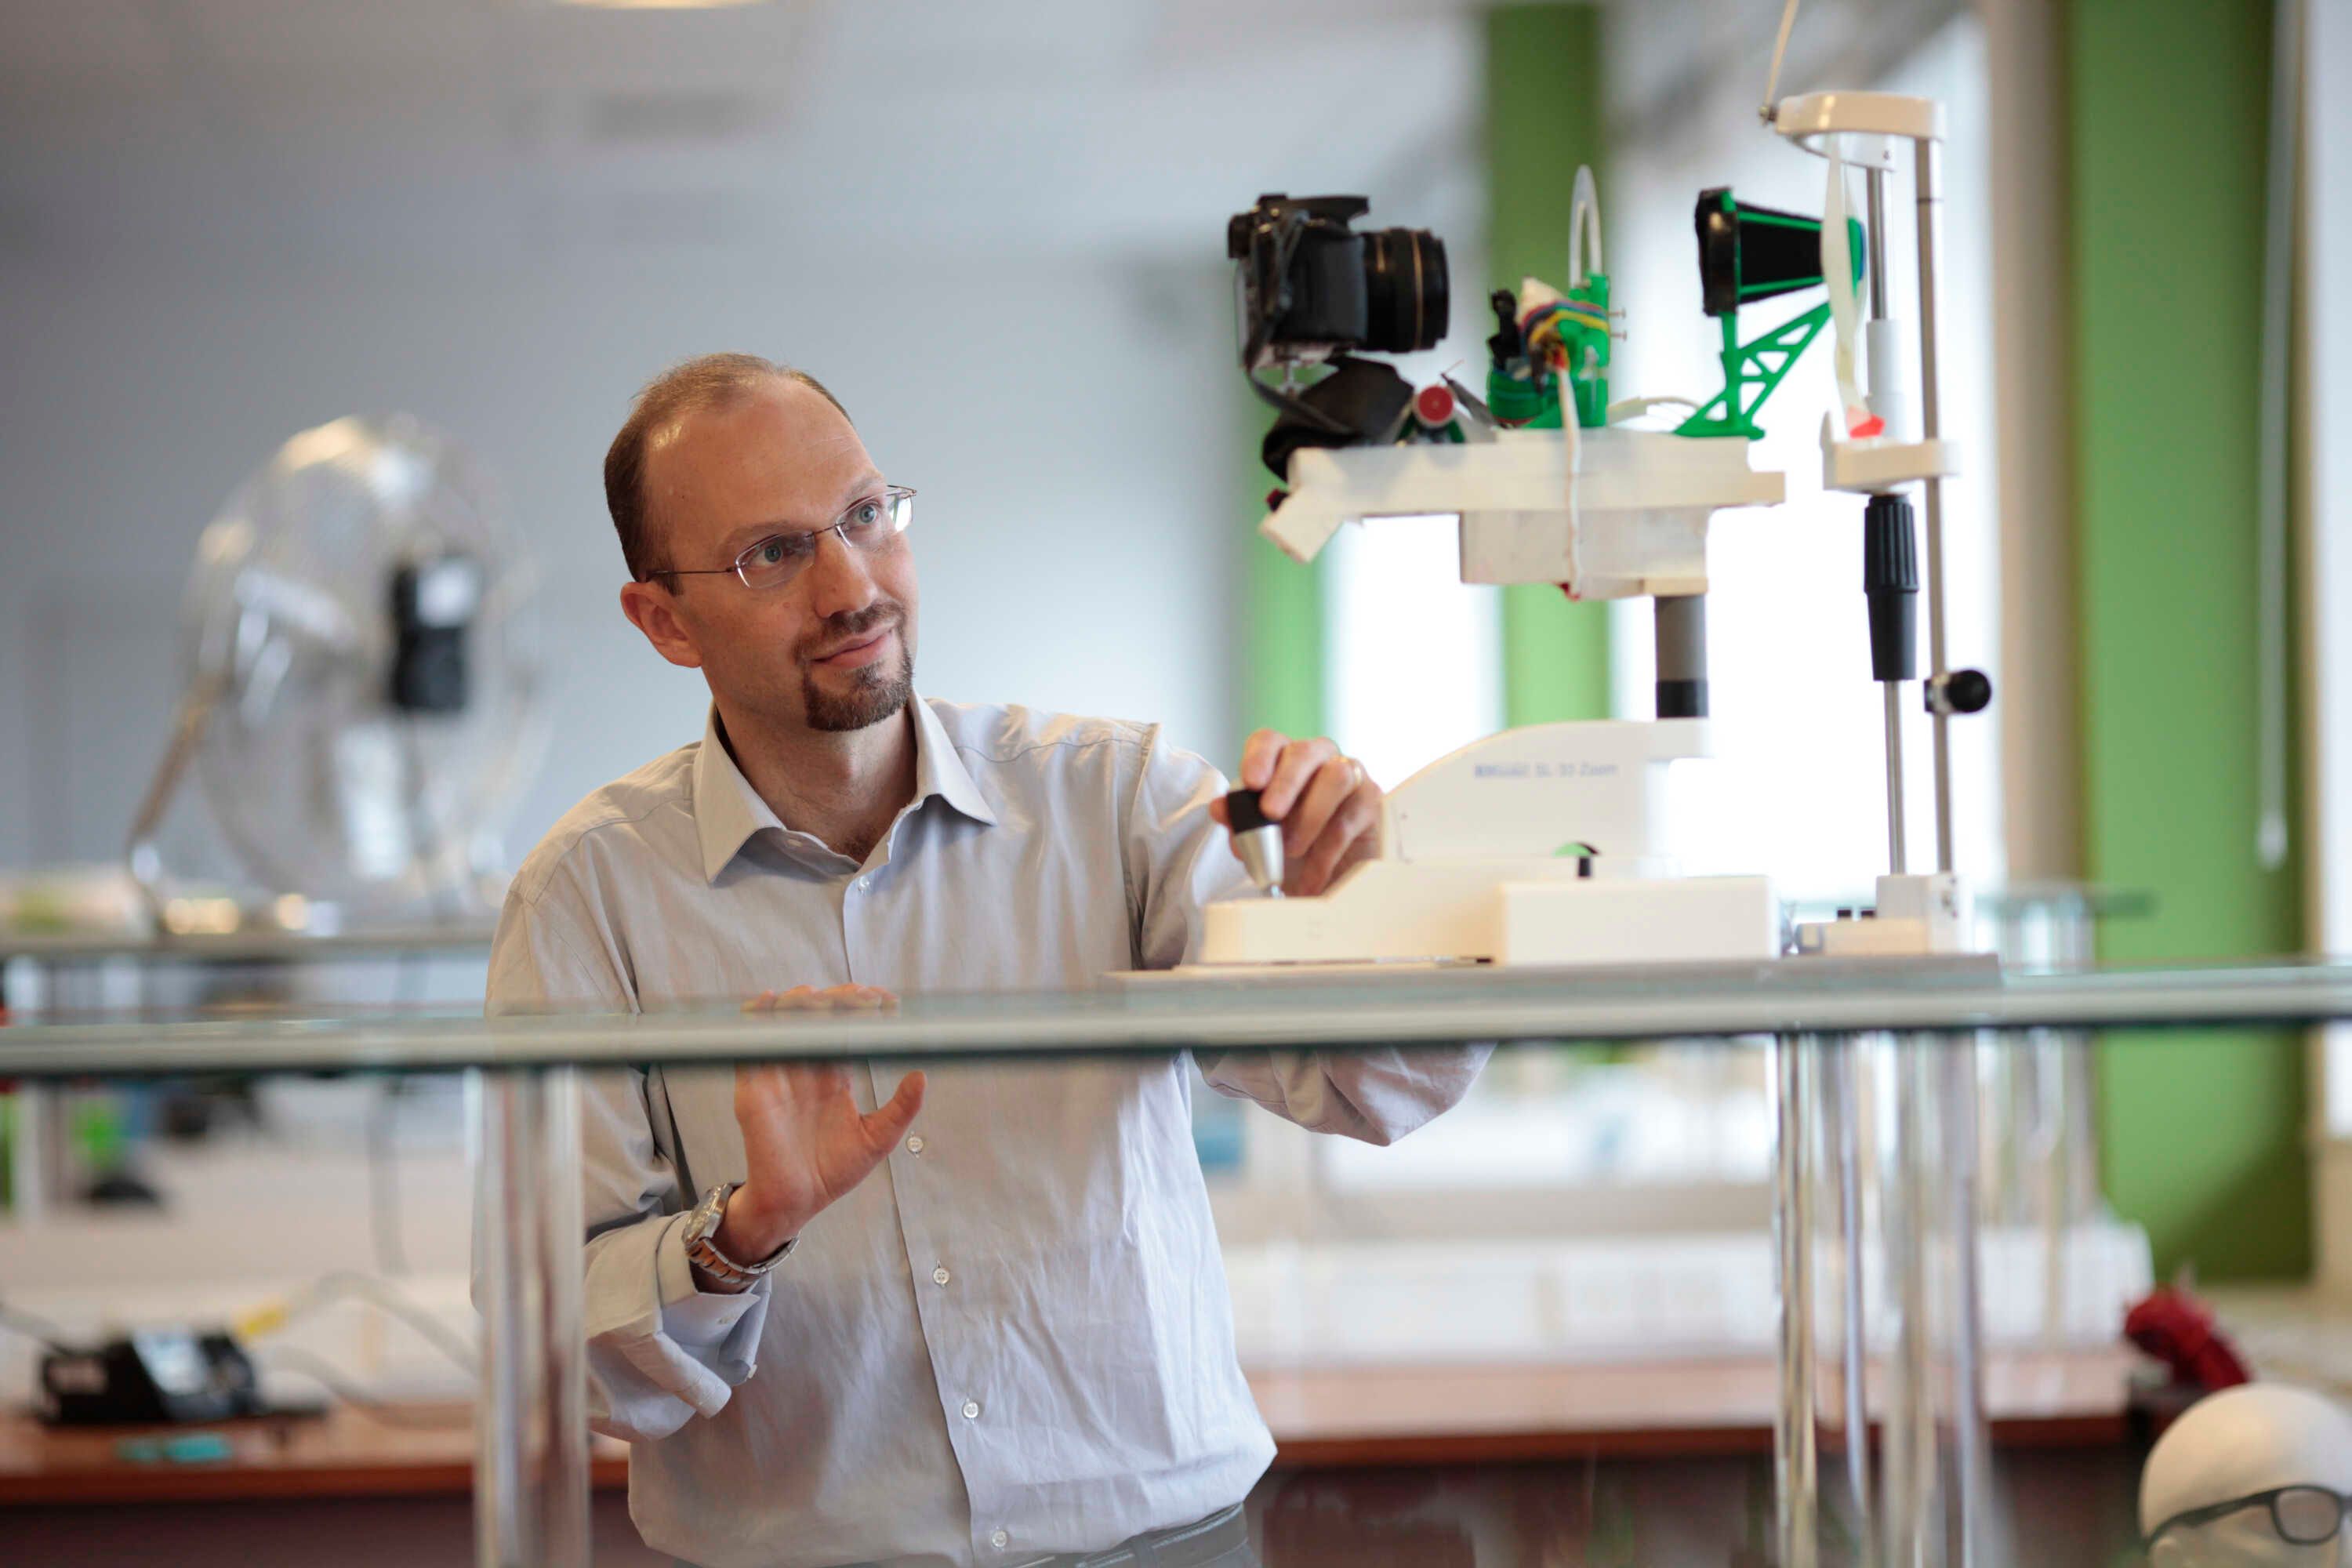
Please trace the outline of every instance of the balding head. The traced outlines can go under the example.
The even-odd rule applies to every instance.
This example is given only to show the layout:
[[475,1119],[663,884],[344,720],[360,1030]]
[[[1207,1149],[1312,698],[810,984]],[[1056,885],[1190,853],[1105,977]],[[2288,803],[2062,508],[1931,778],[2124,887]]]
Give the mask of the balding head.
[[646,581],[671,566],[662,529],[654,514],[646,480],[648,453],[655,441],[693,414],[725,407],[758,390],[783,382],[814,390],[847,420],[846,410],[819,381],[803,372],[751,353],[723,353],[699,356],[672,367],[646,384],[637,395],[628,417],[608,448],[604,469],[606,501],[632,580]]

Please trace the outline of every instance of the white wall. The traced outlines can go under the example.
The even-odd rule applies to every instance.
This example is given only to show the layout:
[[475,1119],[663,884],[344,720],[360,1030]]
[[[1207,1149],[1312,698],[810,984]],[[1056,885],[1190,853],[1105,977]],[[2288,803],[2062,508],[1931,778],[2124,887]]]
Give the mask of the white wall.
[[699,730],[698,689],[645,649],[612,607],[621,568],[602,509],[599,461],[633,389],[669,361],[712,348],[748,348],[805,363],[843,395],[887,471],[922,490],[915,544],[927,587],[918,681],[927,692],[1161,719],[1184,743],[1221,755],[1233,748],[1234,579],[1246,530],[1223,221],[1262,191],[1365,191],[1384,216],[1464,233],[1475,226],[1477,30],[1469,1],[1039,0],[1017,8],[897,3],[651,11],[425,0],[389,8],[362,0],[16,0],[0,11],[0,867],[116,857],[177,690],[176,599],[198,531],[239,480],[295,431],[345,414],[409,410],[465,438],[501,482],[541,563],[557,744],[509,837],[518,850],[578,795]]
[[848,267],[791,254],[768,261],[684,250],[656,258],[373,271],[302,261],[274,269],[149,258],[122,267],[17,266],[0,273],[0,866],[114,857],[157,755],[180,679],[175,610],[197,532],[238,480],[296,429],[349,413],[408,410],[462,436],[499,480],[543,573],[541,612],[556,743],[508,836],[517,855],[579,795],[699,731],[700,682],[658,661],[614,608],[622,566],[601,498],[601,456],[636,384],[671,360],[714,348],[748,348],[807,365],[844,398],[886,472],[921,489],[915,543],[925,588],[919,682],[925,692],[1162,720],[1184,743],[1216,754],[1232,745],[1229,657],[1236,544],[1228,286],[1210,231],[1198,256],[1175,264],[1112,254],[992,263],[956,258]]

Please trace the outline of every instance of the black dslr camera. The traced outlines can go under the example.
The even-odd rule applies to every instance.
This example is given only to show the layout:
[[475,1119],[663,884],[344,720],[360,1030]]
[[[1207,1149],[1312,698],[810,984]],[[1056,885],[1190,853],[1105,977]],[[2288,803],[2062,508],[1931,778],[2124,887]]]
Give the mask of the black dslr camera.
[[[1445,336],[1451,303],[1444,245],[1430,231],[1402,228],[1354,231],[1349,224],[1368,212],[1369,201],[1358,196],[1289,197],[1273,193],[1228,221],[1227,248],[1236,268],[1242,366],[1258,395],[1280,412],[1262,450],[1268,468],[1286,480],[1290,454],[1298,447],[1384,444],[1396,438],[1411,412],[1413,389],[1391,366],[1353,357],[1349,350],[1398,353],[1431,349]],[[1293,366],[1328,361],[1331,373],[1302,391],[1290,384]],[[1270,364],[1284,367],[1282,385],[1268,385],[1254,374]]]
[[1255,370],[1269,363],[1313,362],[1349,349],[1402,353],[1433,347],[1443,337],[1448,321],[1449,284],[1444,243],[1428,231],[1399,228],[1355,232],[1349,223],[1369,212],[1369,200],[1357,196],[1290,197],[1278,194],[1262,195],[1251,210],[1229,219],[1228,257],[1238,264],[1244,369]]

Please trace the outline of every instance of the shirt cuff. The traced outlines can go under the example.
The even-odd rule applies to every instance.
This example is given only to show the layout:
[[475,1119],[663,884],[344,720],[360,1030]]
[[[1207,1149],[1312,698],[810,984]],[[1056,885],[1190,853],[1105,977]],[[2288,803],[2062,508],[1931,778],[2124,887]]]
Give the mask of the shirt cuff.
[[724,1343],[755,1306],[763,1313],[770,1289],[770,1277],[762,1276],[746,1289],[734,1293],[707,1292],[698,1288],[682,1237],[690,1215],[678,1214],[666,1225],[655,1249],[662,1333],[685,1348],[712,1351]]

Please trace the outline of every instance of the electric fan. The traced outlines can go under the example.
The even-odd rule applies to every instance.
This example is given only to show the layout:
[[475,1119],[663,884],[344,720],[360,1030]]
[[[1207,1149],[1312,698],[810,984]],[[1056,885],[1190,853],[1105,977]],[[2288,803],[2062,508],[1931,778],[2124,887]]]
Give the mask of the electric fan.
[[[234,494],[201,537],[183,609],[187,681],[167,750],[131,832],[130,869],[165,932],[270,927],[326,933],[362,923],[465,921],[496,909],[499,818],[541,760],[533,572],[478,470],[450,438],[407,416],[341,419],[295,436]],[[190,772],[251,888],[228,899],[175,894],[157,839],[168,808]]]

